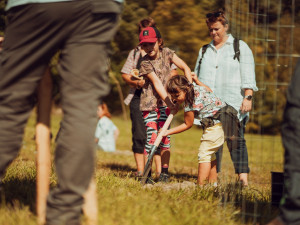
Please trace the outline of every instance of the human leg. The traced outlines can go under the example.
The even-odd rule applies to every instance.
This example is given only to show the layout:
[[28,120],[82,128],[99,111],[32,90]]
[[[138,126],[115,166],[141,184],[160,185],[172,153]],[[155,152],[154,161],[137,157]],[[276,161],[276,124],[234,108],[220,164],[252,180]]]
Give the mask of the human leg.
[[203,134],[201,138],[201,143],[199,148],[198,159],[199,164],[198,167],[198,179],[197,183],[200,185],[204,184],[206,179],[208,179],[210,183],[211,182],[216,182],[217,178],[217,171],[216,166],[217,162],[216,157],[216,151],[223,145],[224,141],[224,134],[223,129],[221,124],[217,124],[213,126],[206,128],[203,132]]
[[86,191],[91,180],[94,168],[95,153],[94,140],[94,135],[96,123],[96,110],[100,99],[107,94],[109,90],[108,83],[108,69],[107,60],[109,52],[109,43],[115,31],[115,27],[117,19],[115,14],[92,14],[89,1],[76,1],[73,13],[73,17],[69,20],[70,35],[66,41],[60,55],[60,63],[59,72],[62,78],[61,85],[62,107],[64,115],[61,125],[60,135],[58,139],[55,154],[55,163],[58,180],[58,185],[49,194],[47,205],[47,224],[80,224],[80,217],[83,201],[83,195]]
[[136,153],[134,153],[134,156],[137,168],[137,172],[136,175],[138,176],[142,176],[144,169],[145,164],[144,159],[144,154]]
[[154,159],[156,171],[156,178],[157,176],[158,178],[161,173],[162,167],[161,159],[161,155],[159,154],[155,155],[154,154]]
[[[161,173],[159,179],[160,182],[168,182],[169,178],[168,172],[170,159],[170,136],[165,136],[167,137],[163,137],[161,142],[159,146],[159,149],[161,153]],[[164,125],[170,113],[170,112],[169,108],[165,107],[161,107],[160,109],[159,107],[158,122],[158,130],[162,128]]]
[[300,61],[298,61],[296,69],[287,93],[287,102],[284,113],[282,129],[281,132],[283,145],[285,149],[284,166],[284,187],[285,185],[284,194],[282,200],[280,200],[284,203],[280,205],[280,213],[279,217],[285,224],[292,225],[300,225],[300,170],[299,166],[300,158],[300,119],[300,95],[299,91],[300,77]]
[[4,171],[9,164],[17,155],[21,146],[25,124],[35,103],[34,96],[37,86],[45,70],[50,59],[57,49],[62,36],[54,35],[56,32],[54,27],[60,23],[55,24],[50,20],[45,20],[43,10],[38,11],[35,5],[30,4],[12,8],[7,14],[8,22],[6,30],[6,38],[0,58],[1,62],[0,71],[0,177],[4,175]]
[[208,178],[210,174],[211,166],[211,162],[203,162],[198,164],[198,175],[197,184],[201,186],[202,186],[206,183],[205,182]]
[[138,96],[134,96],[130,104],[130,115],[132,123],[132,149],[134,153],[134,157],[136,162],[137,170],[137,174],[140,175],[144,174],[143,173],[145,164],[144,159],[144,149],[146,137],[146,131],[142,115],[142,113],[140,110],[140,99]]
[[237,148],[232,148],[232,142],[231,140],[227,140],[228,150],[229,148],[231,158],[234,165],[235,171],[238,175],[239,180],[241,181],[244,186],[248,186],[248,174],[250,171],[248,164],[248,153],[246,143],[246,141],[244,137],[245,129],[247,118],[245,118],[240,124],[240,128],[238,134],[239,135],[237,143]]
[[[148,160],[148,156],[151,152],[151,149],[157,137],[158,127],[157,121],[158,115],[158,109],[151,111],[143,111],[143,114],[144,124],[146,128],[146,137],[144,157],[146,158],[144,158],[145,166]],[[151,169],[150,171],[147,177],[151,177]],[[152,158],[151,165],[152,165],[153,160]]]

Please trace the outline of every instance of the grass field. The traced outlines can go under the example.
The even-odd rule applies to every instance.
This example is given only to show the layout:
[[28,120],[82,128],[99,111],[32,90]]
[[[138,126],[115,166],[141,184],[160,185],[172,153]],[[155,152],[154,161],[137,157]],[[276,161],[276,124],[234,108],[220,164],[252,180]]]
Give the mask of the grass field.
[[[99,224],[110,225],[170,225],[191,225],[202,224],[207,225],[230,224],[264,224],[277,213],[277,208],[271,205],[271,171],[282,171],[283,153],[280,136],[265,136],[250,134],[246,134],[251,172],[249,177],[250,183],[249,188],[241,189],[235,182],[236,178],[227,148],[224,148],[222,167],[218,188],[209,187],[201,188],[197,187],[185,188],[166,188],[162,186],[156,186],[152,188],[144,188],[134,179],[135,165],[131,150],[131,129],[130,120],[125,120],[120,117],[114,117],[113,120],[120,130],[120,136],[117,143],[117,153],[97,152],[96,183],[97,181],[99,213]],[[33,138],[35,130],[35,114],[33,113],[28,123],[21,151],[19,156],[8,169],[4,182],[4,189],[5,195],[2,195],[0,211],[0,225],[15,225],[36,224],[35,205],[35,178],[36,174],[35,163],[36,150]],[[175,185],[187,181],[195,183],[197,172],[197,155],[201,134],[201,129],[194,127],[190,130],[172,137],[172,152],[170,166],[171,184]],[[56,135],[61,117],[61,114],[52,114],[52,134]],[[51,186],[57,184],[54,170],[51,176]],[[180,115],[173,120],[173,124],[178,123],[181,119]]]

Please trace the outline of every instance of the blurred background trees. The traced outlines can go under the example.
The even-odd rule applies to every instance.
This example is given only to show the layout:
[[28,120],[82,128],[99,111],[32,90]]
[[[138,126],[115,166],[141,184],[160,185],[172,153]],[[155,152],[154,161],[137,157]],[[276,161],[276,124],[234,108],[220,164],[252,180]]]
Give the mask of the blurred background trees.
[[[230,23],[230,28],[233,35],[246,41],[252,50],[255,58],[256,66],[256,76],[257,84],[260,90],[255,94],[254,109],[251,114],[250,123],[248,127],[253,133],[262,133],[275,134],[280,131],[280,125],[285,102],[285,93],[300,52],[300,44],[297,39],[300,35],[300,1],[295,0],[187,0],[126,0],[118,31],[112,43],[111,72],[111,92],[105,99],[111,111],[115,114],[120,114],[122,110],[117,83],[121,86],[122,92],[126,96],[129,88],[122,80],[120,72],[130,50],[138,44],[138,22],[143,18],[150,16],[154,18],[161,33],[166,47],[173,49],[193,70],[201,45],[211,42],[205,22],[205,15],[209,12],[225,7]],[[6,0],[0,0],[0,34],[5,32],[5,16],[4,9]],[[55,67],[58,56],[57,54],[51,63],[54,79],[59,81],[59,76]],[[59,106],[59,92],[56,93],[55,101]]]

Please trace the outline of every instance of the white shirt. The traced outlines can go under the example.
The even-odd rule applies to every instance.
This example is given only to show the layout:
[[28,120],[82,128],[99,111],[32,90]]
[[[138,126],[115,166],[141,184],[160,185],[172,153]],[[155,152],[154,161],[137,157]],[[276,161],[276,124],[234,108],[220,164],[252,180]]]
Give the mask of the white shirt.
[[99,120],[96,128],[95,137],[99,139],[98,141],[98,145],[103,151],[110,152],[114,152],[116,149],[116,145],[114,135],[115,130],[117,130],[117,128],[114,124],[108,117],[104,116],[100,119]]
[[252,89],[253,91],[257,91],[255,76],[255,65],[253,55],[251,50],[245,42],[241,40],[239,41],[240,57],[240,61],[233,59],[235,52],[234,53],[233,43],[234,39],[230,33],[227,40],[221,48],[217,50],[213,44],[213,41],[210,42],[202,60],[200,70],[199,67],[199,61],[202,56],[202,48],[200,49],[194,70],[199,80],[210,87],[215,94],[238,111],[238,116],[241,121],[248,115],[248,113],[242,114],[240,109],[244,96],[244,89]]

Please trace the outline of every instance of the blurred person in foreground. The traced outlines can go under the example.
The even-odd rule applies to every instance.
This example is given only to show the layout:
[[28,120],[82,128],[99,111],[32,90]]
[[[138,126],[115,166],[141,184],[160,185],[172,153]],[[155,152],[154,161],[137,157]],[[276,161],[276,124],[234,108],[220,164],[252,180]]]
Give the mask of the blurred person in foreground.
[[298,60],[295,72],[290,83],[287,94],[287,101],[284,113],[282,128],[281,132],[283,145],[285,149],[284,170],[284,185],[285,185],[283,198],[281,199],[280,208],[280,213],[278,217],[271,221],[268,225],[300,225],[300,94],[299,90],[300,82],[300,60]]
[[[210,87],[215,94],[235,109],[240,122],[238,140],[237,146],[233,144],[230,138],[226,140],[232,161],[234,165],[235,172],[243,186],[248,186],[248,174],[250,171],[248,164],[248,155],[246,143],[244,136],[246,123],[249,119],[249,113],[252,108],[252,102],[253,92],[258,90],[256,86],[255,75],[255,65],[252,51],[244,41],[234,38],[231,34],[227,34],[229,27],[229,23],[224,12],[222,10],[206,14],[206,23],[212,40],[209,44],[202,47],[199,52],[195,67],[195,72],[201,82]],[[217,160],[217,171],[221,172],[221,162],[223,146],[216,152]],[[237,45],[238,51],[235,50]]]
[[116,31],[122,6],[122,0],[87,0],[83,1],[49,0],[28,0],[18,1],[8,0],[6,7],[7,13],[7,26],[5,32],[5,40],[0,57],[0,182],[4,177],[6,169],[18,154],[21,147],[24,130],[28,118],[34,106],[33,95],[53,55],[60,49],[59,67],[58,71],[62,78],[61,87],[62,107],[64,115],[61,125],[60,135],[58,139],[55,154],[55,162],[58,184],[50,193],[47,201],[46,224],[51,225],[57,224],[76,225],[81,223],[80,218],[83,202],[83,195],[87,189],[93,174],[94,168],[95,153],[94,136],[97,105],[100,99],[109,92],[108,77],[108,67],[107,63],[110,49],[110,42]]

